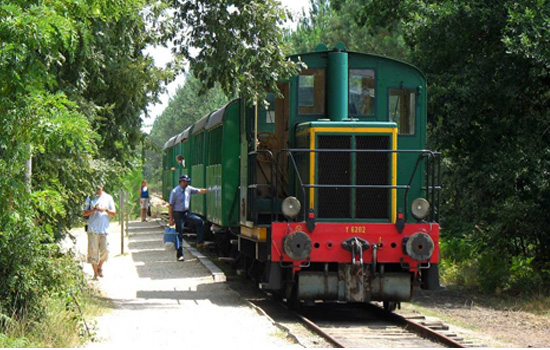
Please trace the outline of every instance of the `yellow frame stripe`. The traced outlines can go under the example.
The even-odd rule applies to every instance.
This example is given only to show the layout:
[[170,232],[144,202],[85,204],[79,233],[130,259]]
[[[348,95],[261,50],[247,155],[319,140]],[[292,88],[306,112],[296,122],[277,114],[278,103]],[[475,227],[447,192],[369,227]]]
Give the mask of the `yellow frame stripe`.
[[[343,128],[331,127],[318,127],[309,129],[310,137],[310,149],[316,149],[315,140],[316,142],[315,134],[318,133],[379,133],[377,134],[387,133],[392,135],[392,150],[397,150],[397,128],[384,128],[362,127],[347,127]],[[392,155],[392,167],[391,182],[392,186],[397,186],[397,153],[393,152]],[[391,222],[396,223],[396,212],[397,190],[393,187],[391,197],[392,202],[391,205]],[[315,184],[315,152],[310,152],[310,184]],[[315,205],[315,189],[310,187],[310,209],[314,209]],[[306,130],[297,133],[297,136],[309,132]]]

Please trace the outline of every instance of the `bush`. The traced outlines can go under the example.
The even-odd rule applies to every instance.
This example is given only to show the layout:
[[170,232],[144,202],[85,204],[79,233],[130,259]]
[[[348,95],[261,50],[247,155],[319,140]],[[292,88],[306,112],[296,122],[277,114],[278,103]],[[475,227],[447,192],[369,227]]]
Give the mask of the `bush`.
[[522,293],[543,292],[548,291],[548,286],[550,279],[550,270],[536,267],[534,258],[521,255],[513,256],[505,256],[500,249],[490,249],[486,247],[480,250],[480,246],[464,239],[447,239],[441,242],[441,257],[440,269],[442,284],[449,286],[458,286],[490,293],[506,293],[515,294]]
[[[54,246],[50,246],[49,255],[45,248],[41,252],[48,255],[41,257],[34,257],[35,264],[25,266],[28,271],[18,278],[21,287],[14,291],[15,295],[7,295],[0,305],[0,347],[72,347],[80,345],[83,339],[88,337],[88,333],[84,329],[84,317],[80,308],[81,300],[89,297],[89,290],[82,270],[73,257],[59,253]],[[27,298],[26,302],[21,301],[21,294]]]

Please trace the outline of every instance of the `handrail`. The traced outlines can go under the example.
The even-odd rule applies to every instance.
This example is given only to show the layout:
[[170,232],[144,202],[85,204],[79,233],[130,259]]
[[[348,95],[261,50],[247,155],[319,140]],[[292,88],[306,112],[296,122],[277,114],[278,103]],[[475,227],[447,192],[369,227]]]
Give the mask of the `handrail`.
[[[275,198],[279,192],[279,178],[281,174],[281,170],[280,163],[283,155],[287,154],[295,176],[301,190],[302,200],[305,204],[306,196],[306,189],[325,188],[361,188],[405,190],[404,200],[405,222],[408,214],[407,205],[409,192],[422,160],[426,159],[425,169],[426,171],[425,187],[421,188],[426,191],[426,198],[430,199],[431,194],[431,221],[439,222],[439,209],[436,216],[436,207],[439,208],[441,196],[440,173],[441,175],[441,153],[429,150],[394,150],[372,149],[313,149],[289,148],[280,150],[274,158],[272,151],[266,150],[260,150],[249,152],[248,156],[256,156],[260,153],[264,153],[268,155],[270,166],[271,179],[270,183],[264,184],[251,184],[247,187],[269,187],[271,196],[271,220],[273,221],[275,213],[279,211],[275,209]],[[319,184],[305,184],[299,172],[295,157],[296,153],[354,153],[419,154],[407,185],[369,185]],[[303,218],[305,221],[307,208],[303,204],[302,211]],[[276,165],[274,170],[274,159],[276,159]],[[436,192],[438,192],[437,202],[436,200]],[[437,166],[435,164],[438,159]]]
[[[301,190],[304,202],[306,198],[305,188],[371,188],[405,190],[404,201],[404,208],[407,207],[409,189],[412,187],[412,183],[422,159],[427,158],[426,168],[427,172],[426,187],[426,197],[432,194],[431,221],[438,221],[440,215],[435,216],[435,208],[439,206],[441,185],[436,183],[435,166],[432,167],[432,176],[430,177],[430,161],[434,162],[439,158],[437,174],[437,180],[440,180],[440,158],[441,153],[429,150],[392,150],[370,149],[292,149],[283,149],[278,152],[277,157],[277,175],[278,177],[280,157],[285,153],[289,155],[294,173],[297,177]],[[407,185],[370,185],[318,184],[304,184],[302,180],[294,157],[294,153],[385,153],[389,154],[393,153],[404,154],[419,154],[419,155],[409,181]],[[304,220],[306,217],[306,207],[304,204],[303,209]],[[438,201],[435,201],[435,191],[439,192]],[[407,211],[405,208],[405,216]],[[430,185],[430,178],[432,180]]]
[[[255,157],[255,161],[257,164],[257,154],[267,154],[270,166],[270,171],[271,183],[261,184],[256,183],[254,184],[249,184],[247,190],[253,187],[250,186],[257,186],[254,188],[263,187],[268,187],[269,189],[271,201],[271,221],[273,222],[275,210],[274,199],[275,198],[273,190],[273,184],[272,184],[275,173],[273,167],[273,162],[274,158],[273,153],[269,150],[256,150],[248,153],[248,157],[253,156]],[[254,175],[255,180],[257,181],[256,175]],[[268,180],[266,177],[266,181]],[[250,164],[249,167],[250,170]],[[248,195],[248,190],[247,193]]]

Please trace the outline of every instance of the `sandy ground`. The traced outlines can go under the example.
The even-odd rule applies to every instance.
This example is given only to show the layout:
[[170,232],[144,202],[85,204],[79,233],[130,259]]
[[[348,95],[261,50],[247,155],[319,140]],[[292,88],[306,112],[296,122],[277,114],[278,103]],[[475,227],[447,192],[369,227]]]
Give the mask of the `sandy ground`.
[[420,313],[434,315],[443,320],[455,331],[463,337],[483,345],[494,348],[550,348],[550,318],[542,315],[537,315],[517,309],[504,308],[491,306],[487,301],[488,296],[469,291],[448,289],[440,291],[417,291],[413,299],[413,305],[405,303],[405,309],[414,310],[420,307]]
[[[185,251],[185,262],[177,262],[174,250],[165,250],[162,242],[164,230],[157,221],[148,223],[130,222],[129,233],[121,246],[121,228],[115,221],[109,231],[110,259],[104,264],[104,277],[95,282],[91,280],[93,273],[90,264],[84,264],[84,270],[90,277],[90,282],[96,285],[113,305],[113,311],[98,318],[94,328],[98,341],[87,344],[88,348],[149,346],[153,348],[182,347],[189,349],[214,348],[257,348],[302,347],[289,338],[266,317],[261,315],[247,304],[238,294],[227,286],[216,272],[209,269],[192,252],[198,253],[188,245]],[[86,233],[82,229],[71,232],[76,238],[76,253],[84,260],[86,249]]]

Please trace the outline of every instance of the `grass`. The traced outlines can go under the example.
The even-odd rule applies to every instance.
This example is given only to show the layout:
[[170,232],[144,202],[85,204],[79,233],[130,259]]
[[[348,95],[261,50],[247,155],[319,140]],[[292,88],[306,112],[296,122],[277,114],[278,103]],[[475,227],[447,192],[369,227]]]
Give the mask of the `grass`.
[[87,289],[79,301],[73,298],[67,299],[55,298],[45,301],[45,308],[44,315],[38,319],[28,315],[17,321],[11,320],[5,323],[0,334],[0,348],[64,348],[79,347],[95,338],[95,323],[89,320],[108,311],[108,306],[95,290]]
[[523,311],[529,312],[534,314],[539,315],[550,318],[550,296],[536,295],[526,300],[522,300],[521,306]]
[[550,318],[550,295],[542,293],[533,293],[525,292],[518,295],[517,294],[505,293],[494,295],[483,294],[481,297],[486,305],[493,308],[502,310],[521,311],[544,317]]

